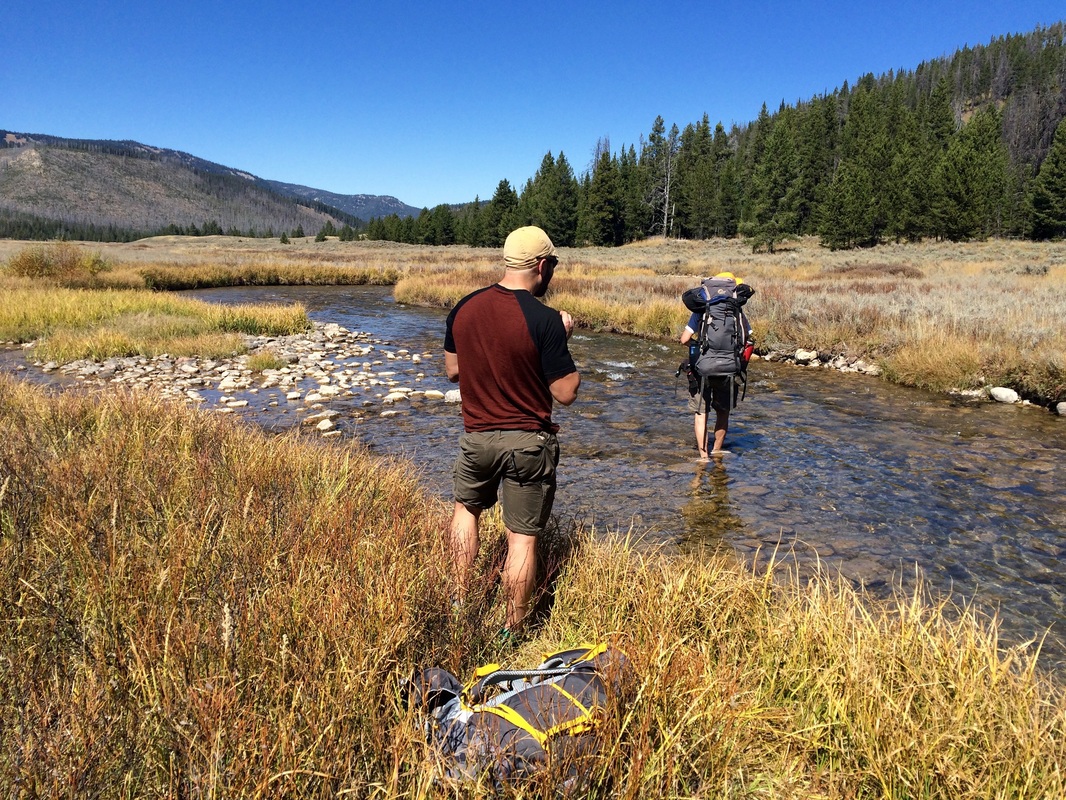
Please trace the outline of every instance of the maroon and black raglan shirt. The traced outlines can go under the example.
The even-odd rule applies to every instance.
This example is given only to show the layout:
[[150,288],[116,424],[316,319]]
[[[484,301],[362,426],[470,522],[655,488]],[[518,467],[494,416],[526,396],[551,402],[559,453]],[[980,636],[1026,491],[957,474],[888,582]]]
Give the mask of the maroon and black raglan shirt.
[[567,345],[566,333],[559,312],[544,305],[527,290],[509,290],[497,284],[476,291],[462,299],[452,310],[447,319],[444,350],[458,356],[459,379],[465,430],[469,432],[492,430],[525,430],[555,432],[559,429],[551,420],[552,402],[549,383],[577,370]]

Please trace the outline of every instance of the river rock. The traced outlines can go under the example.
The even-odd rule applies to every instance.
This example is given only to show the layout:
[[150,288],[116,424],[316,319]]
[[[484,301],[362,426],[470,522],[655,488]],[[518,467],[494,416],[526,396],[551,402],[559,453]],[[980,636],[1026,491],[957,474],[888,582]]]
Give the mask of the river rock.
[[1055,407],[1056,413],[1060,416],[1066,417],[1066,402],[1059,402]]
[[309,415],[303,419],[302,424],[305,425],[309,425],[316,424],[324,420],[334,420],[341,415],[339,411],[328,409]]
[[815,361],[818,359],[818,355],[817,351],[800,349],[795,352],[794,358],[797,364],[805,365]]
[[461,403],[461,394],[459,389],[453,389],[446,392],[444,396],[445,403]]
[[1018,403],[1020,400],[1020,396],[1015,390],[1005,387],[994,387],[989,390],[989,394],[993,400],[1002,403]]
[[[445,394],[438,390],[425,390],[424,395],[425,399],[440,400],[445,398]],[[1066,404],[1059,404],[1065,406]]]

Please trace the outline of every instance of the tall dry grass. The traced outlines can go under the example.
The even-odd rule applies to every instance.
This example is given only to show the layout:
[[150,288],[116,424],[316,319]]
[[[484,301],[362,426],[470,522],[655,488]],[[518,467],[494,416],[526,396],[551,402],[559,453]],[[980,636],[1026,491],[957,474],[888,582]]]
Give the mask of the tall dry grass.
[[86,290],[57,287],[24,278],[0,277],[0,286],[5,302],[0,305],[0,341],[29,342],[39,340],[33,351],[41,359],[67,362],[82,358],[104,359],[113,356],[170,354],[215,357],[241,352],[244,347],[242,335],[287,335],[306,330],[310,325],[304,308],[298,305],[246,305],[224,306],[174,295],[138,290]]
[[[740,241],[682,242],[658,240],[609,249],[563,250],[549,302],[574,314],[578,326],[659,338],[678,336],[688,316],[679,295],[703,276],[729,270],[757,289],[747,309],[760,352],[792,352],[802,348],[879,363],[888,378],[902,384],[944,391],[1005,384],[1032,399],[1049,403],[1066,400],[1066,254],[1066,243],[988,242],[961,244],[931,243],[883,246],[866,251],[830,252],[805,239],[776,254],[753,254]],[[474,287],[499,279],[500,269],[467,270],[443,275],[434,269],[411,273],[396,284],[395,297],[406,302],[449,306]]]
[[[679,296],[703,276],[729,270],[757,289],[748,309],[760,352],[792,352],[801,348],[878,363],[891,381],[942,391],[996,385],[1012,386],[1031,399],[1049,403],[1066,399],[1066,243],[1005,242],[893,244],[859,251],[827,251],[808,238],[771,254],[754,254],[742,240],[692,242],[653,240],[615,248],[560,248],[561,261],[548,302],[571,312],[580,327],[657,338],[676,338],[688,318]],[[500,278],[500,255],[497,249],[403,245],[377,242],[299,242],[294,245],[219,237],[159,237],[132,244],[83,247],[83,260],[106,263],[110,268],[80,282],[96,286],[174,288],[265,283],[393,283],[400,302],[450,306],[466,293]],[[0,243],[0,255],[14,244]]]
[[[565,559],[555,579],[554,602],[544,625],[515,653],[494,649],[503,600],[486,584],[471,616],[452,618],[442,544],[448,509],[419,490],[409,465],[370,459],[364,452],[288,436],[272,438],[224,418],[126,394],[49,396],[0,377],[0,750],[0,790],[5,796],[254,797],[488,797],[492,787],[436,787],[417,719],[399,702],[398,683],[414,666],[441,665],[466,678],[477,663],[530,664],[543,652],[581,641],[613,640],[634,663],[634,690],[603,727],[603,753],[589,766],[583,796],[640,797],[918,798],[1061,797],[1066,791],[1066,701],[1037,671],[1030,651],[1000,649],[994,622],[917,594],[879,605],[828,574],[801,579],[783,566],[756,574],[725,557],[641,551],[622,539],[581,534],[551,551]],[[498,552],[499,518],[491,514],[481,563],[488,568]],[[503,792],[508,796],[557,796],[550,780]]]

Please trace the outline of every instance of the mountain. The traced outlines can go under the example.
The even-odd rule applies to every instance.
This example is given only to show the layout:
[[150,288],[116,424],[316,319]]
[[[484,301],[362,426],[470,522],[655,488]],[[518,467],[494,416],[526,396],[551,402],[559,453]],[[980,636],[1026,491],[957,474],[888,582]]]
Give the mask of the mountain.
[[268,180],[265,183],[278,193],[293,198],[318,202],[345,212],[363,220],[387,216],[394,214],[400,217],[418,216],[421,209],[405,204],[395,197],[363,194],[351,195],[338,194],[300,185]]
[[167,230],[224,232],[245,235],[276,235],[301,228],[311,235],[330,222],[335,229],[348,225],[358,229],[376,208],[389,209],[383,213],[409,214],[415,211],[392,197],[347,196],[265,180],[247,172],[202,159],[181,151],[154,147],[133,141],[86,140],[0,130],[0,235],[35,239],[67,234],[75,238],[134,238]]

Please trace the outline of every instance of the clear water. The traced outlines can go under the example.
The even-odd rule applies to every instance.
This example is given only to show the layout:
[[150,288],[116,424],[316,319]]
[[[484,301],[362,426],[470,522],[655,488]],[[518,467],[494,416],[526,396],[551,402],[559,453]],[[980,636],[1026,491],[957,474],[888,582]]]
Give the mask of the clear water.
[[[697,464],[691,417],[685,410],[687,392],[673,374],[684,353],[680,345],[577,332],[570,345],[584,382],[577,403],[555,411],[562,448],[557,514],[593,525],[603,537],[633,532],[677,547],[723,546],[748,559],[763,557],[778,546],[795,553],[801,564],[821,563],[881,595],[911,584],[918,566],[933,589],[1000,615],[1008,644],[1047,634],[1042,661],[1046,667],[1060,668],[1066,655],[1066,576],[1059,564],[1066,552],[1066,492],[1062,491],[1066,453],[1066,420],[1034,408],[967,402],[896,387],[870,377],[753,361],[747,396],[732,416],[726,456],[709,464]],[[197,297],[221,302],[302,301],[313,318],[372,333],[392,347],[436,354],[418,367],[426,374],[418,388],[448,390],[441,353],[445,312],[395,305],[386,289],[374,287],[273,287],[198,291]],[[339,429],[380,452],[405,456],[417,465],[429,490],[449,498],[451,464],[462,425],[459,407],[438,402],[410,403],[394,418],[338,398],[330,404],[343,412]],[[257,421],[270,428],[291,424],[281,392],[278,409],[265,408],[270,393],[256,395]]]

